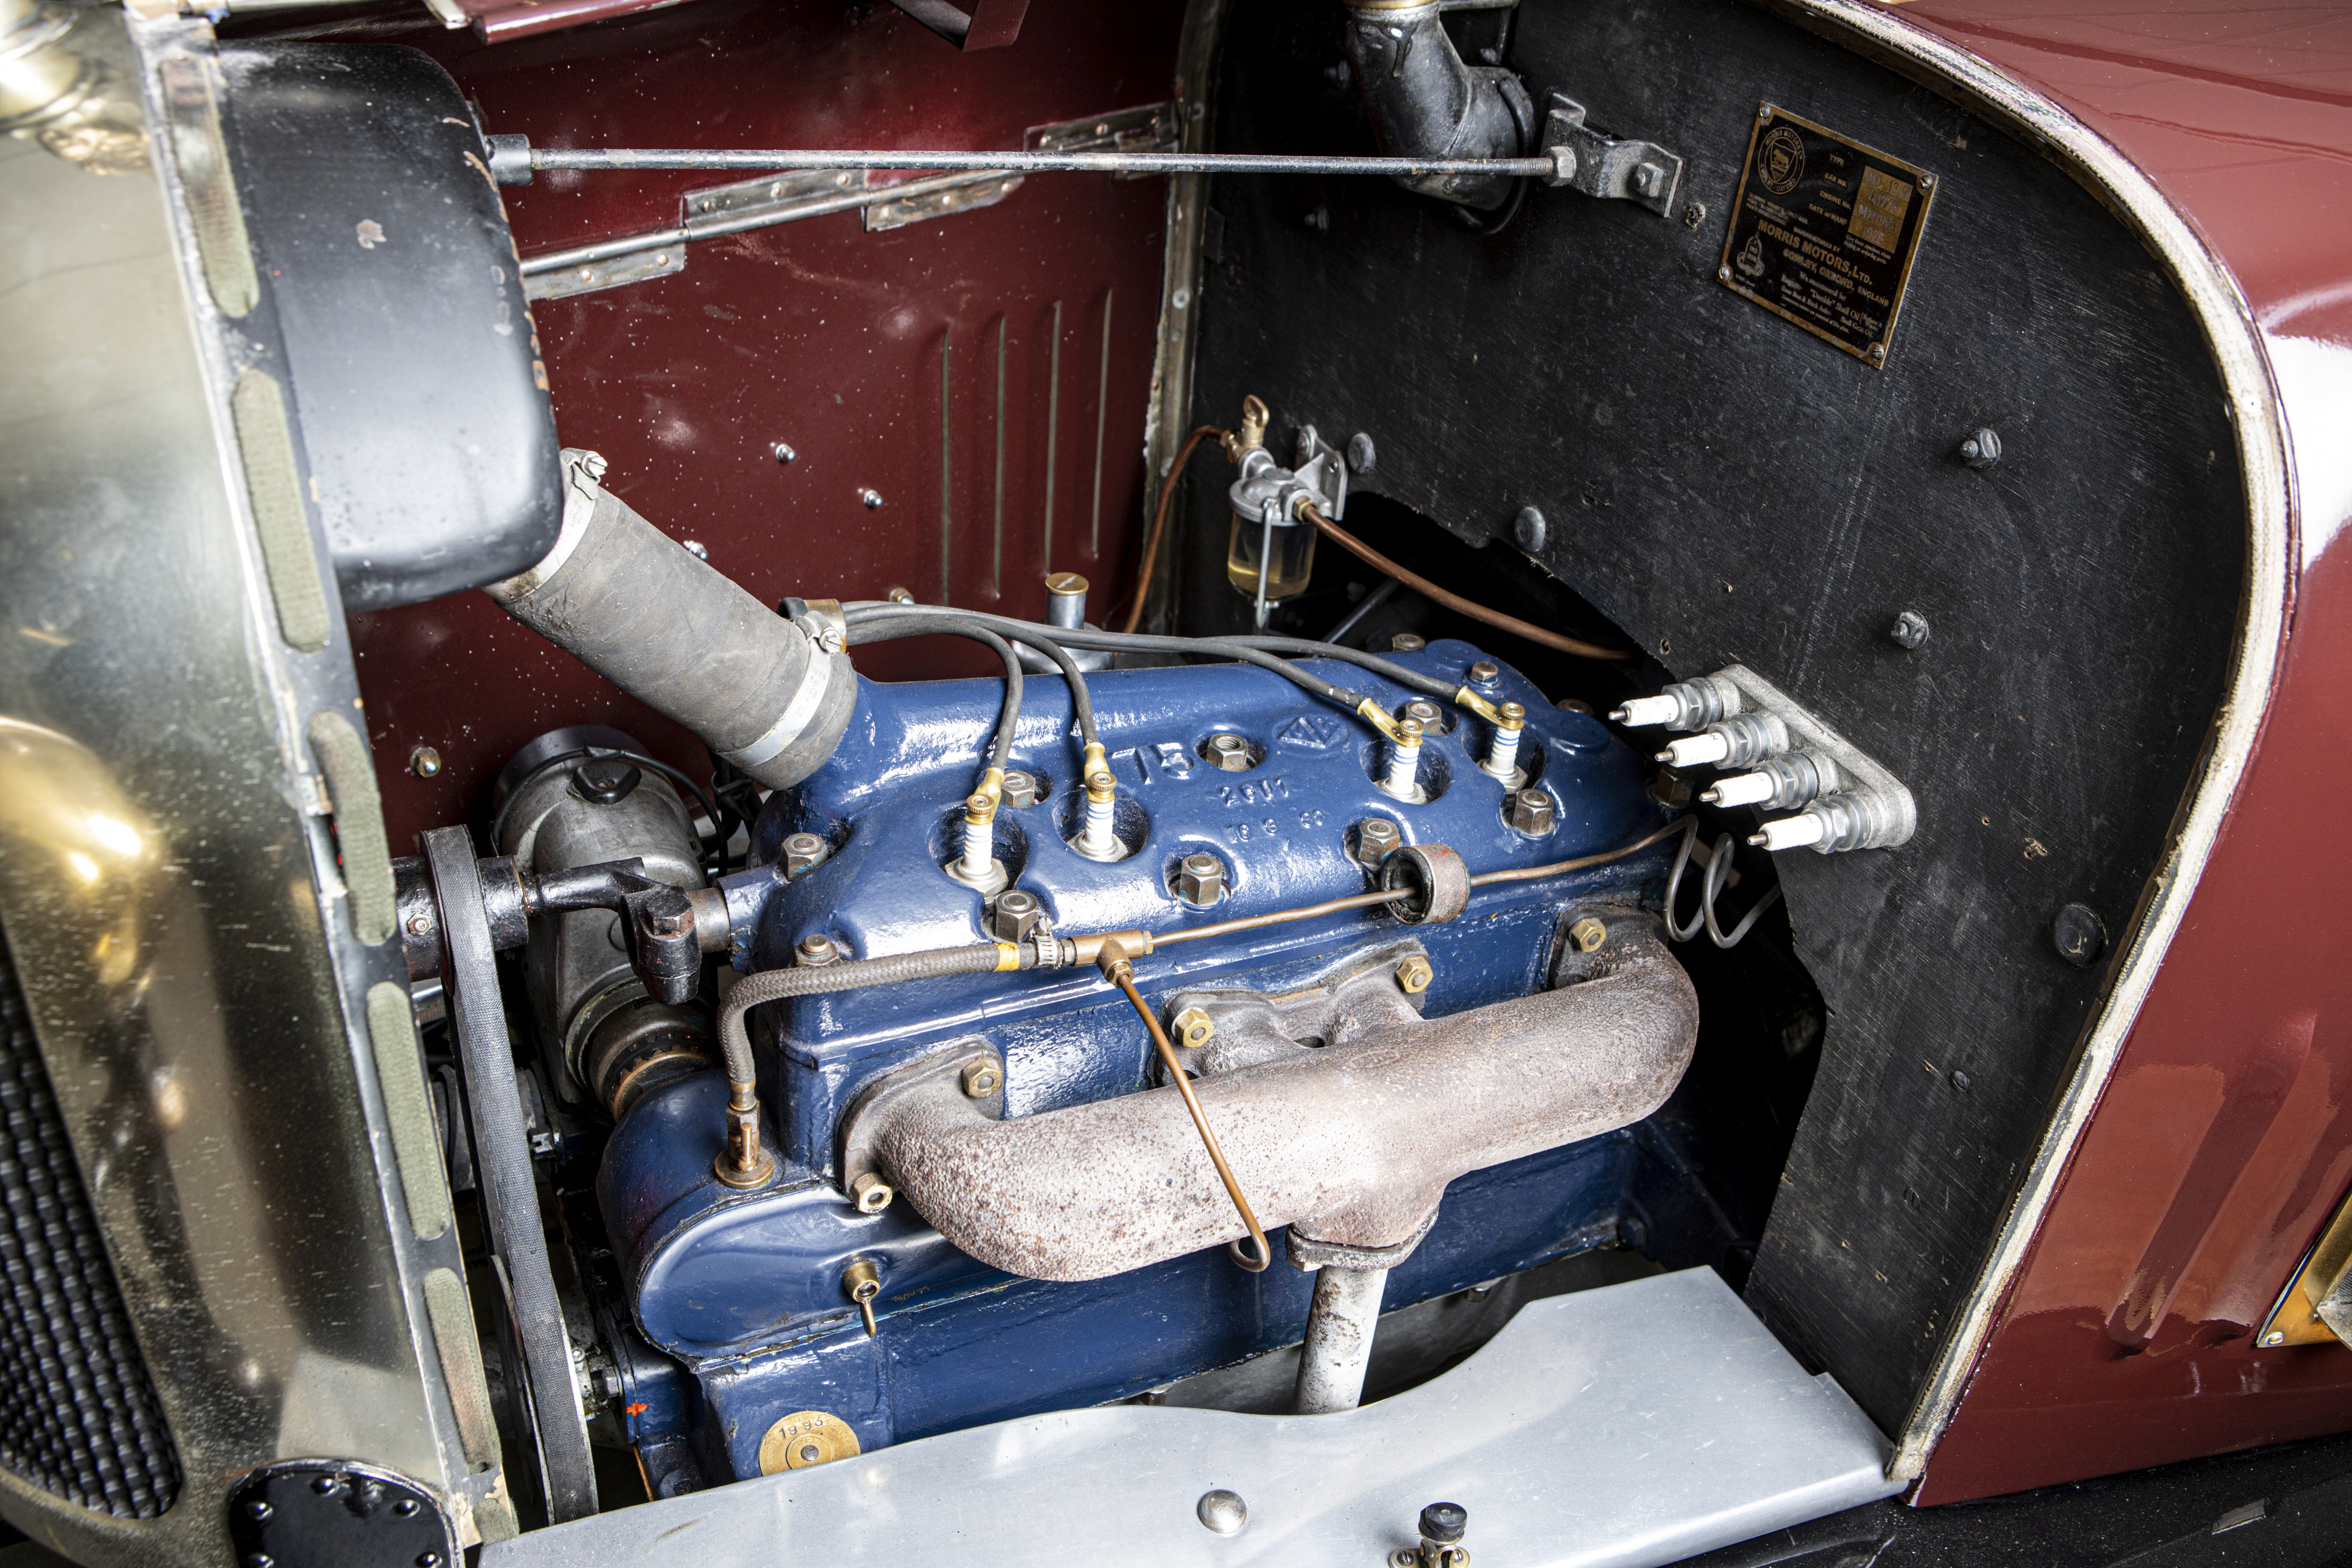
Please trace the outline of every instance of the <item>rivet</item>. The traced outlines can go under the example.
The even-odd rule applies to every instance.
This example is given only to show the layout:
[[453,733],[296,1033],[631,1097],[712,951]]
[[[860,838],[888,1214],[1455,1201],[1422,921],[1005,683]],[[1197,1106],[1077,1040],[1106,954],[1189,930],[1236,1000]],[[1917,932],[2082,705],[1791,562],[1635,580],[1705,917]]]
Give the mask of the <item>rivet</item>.
[[707,547],[698,542],[690,539],[681,541],[682,547],[698,560],[708,562],[709,554]]

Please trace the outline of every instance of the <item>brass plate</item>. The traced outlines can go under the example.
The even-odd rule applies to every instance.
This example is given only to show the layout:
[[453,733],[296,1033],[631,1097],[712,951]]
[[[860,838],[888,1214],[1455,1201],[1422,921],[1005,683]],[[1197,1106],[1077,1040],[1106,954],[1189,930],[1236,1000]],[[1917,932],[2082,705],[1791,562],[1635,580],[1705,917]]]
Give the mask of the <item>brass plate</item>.
[[1936,176],[1767,103],[1758,110],[1719,267],[1718,280],[1743,297],[1876,367],[1885,363],[1906,288],[1937,184]]
[[858,1456],[862,1449],[852,1429],[839,1418],[825,1412],[805,1411],[788,1415],[775,1423],[762,1438],[758,1454],[761,1473],[768,1475]]
[[2263,1348],[2305,1344],[2336,1342],[2337,1336],[2322,1314],[2323,1307],[2342,1322],[2348,1283],[2352,1283],[2352,1195],[2347,1195],[2333,1215],[2257,1332],[2257,1343]]

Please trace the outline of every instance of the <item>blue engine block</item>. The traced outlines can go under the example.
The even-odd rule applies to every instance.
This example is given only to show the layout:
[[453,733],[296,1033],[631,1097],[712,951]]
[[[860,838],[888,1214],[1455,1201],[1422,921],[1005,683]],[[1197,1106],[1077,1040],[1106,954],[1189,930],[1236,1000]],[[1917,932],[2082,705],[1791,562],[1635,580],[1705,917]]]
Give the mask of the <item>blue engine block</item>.
[[[986,1038],[1006,1061],[1005,1114],[1024,1116],[1149,1088],[1150,1041],[1122,995],[1089,967],[979,975],[817,996],[760,1009],[750,1017],[782,1173],[769,1189],[737,1193],[712,1179],[726,1087],[709,1072],[657,1090],[630,1112],[607,1146],[597,1191],[639,1331],[664,1356],[624,1356],[631,1438],[649,1461],[690,1446],[719,1479],[758,1474],[761,1437],[782,1416],[818,1410],[845,1421],[866,1448],[1024,1414],[1114,1400],[1300,1339],[1312,1278],[1280,1264],[1251,1276],[1214,1249],[1101,1280],[1054,1284],[1000,1274],[950,1247],[904,1204],[860,1215],[835,1187],[835,1123],[874,1079],[949,1040]],[[996,855],[1065,934],[1142,927],[1159,933],[1351,896],[1370,886],[1349,830],[1375,816],[1397,823],[1405,843],[1450,845],[1476,872],[1558,862],[1629,843],[1664,819],[1643,791],[1639,759],[1588,714],[1555,709],[1511,669],[1472,689],[1529,712],[1517,763],[1555,802],[1555,829],[1529,837],[1505,820],[1505,786],[1477,767],[1491,739],[1484,721],[1449,704],[1421,760],[1426,804],[1404,805],[1376,787],[1387,748],[1365,723],[1251,666],[1111,671],[1088,678],[1099,733],[1118,779],[1125,860],[1100,864],[1076,853],[1080,745],[1061,681],[1030,680],[1013,763],[1043,780],[1038,805],[998,814]],[[725,879],[738,970],[782,966],[814,932],[859,959],[986,941],[982,896],[945,874],[1002,700],[997,680],[862,686],[852,724],[835,755],[803,784],[772,798],[757,829],[753,868]],[[1423,1006],[1433,1016],[1528,994],[1545,983],[1564,910],[1582,900],[1655,893],[1668,847],[1580,874],[1481,889],[1456,921],[1411,927],[1362,909],[1181,945],[1138,962],[1137,985],[1157,1005],[1181,989],[1292,990],[1405,931],[1421,942],[1435,971]],[[1433,1231],[1387,1285],[1390,1310],[1531,1267],[1614,1236],[1634,1155],[1622,1132],[1470,1174],[1450,1187]],[[1207,910],[1178,899],[1177,861],[1202,850],[1224,861],[1230,890]],[[869,1340],[842,1287],[844,1268],[863,1258],[880,1269],[879,1335]],[[1483,654],[1444,640],[1395,660],[1458,684]],[[1349,666],[1312,666],[1395,711],[1416,695]],[[788,880],[779,846],[796,832],[823,837],[827,858]],[[1202,759],[1210,735],[1246,738],[1255,765],[1223,773]]]

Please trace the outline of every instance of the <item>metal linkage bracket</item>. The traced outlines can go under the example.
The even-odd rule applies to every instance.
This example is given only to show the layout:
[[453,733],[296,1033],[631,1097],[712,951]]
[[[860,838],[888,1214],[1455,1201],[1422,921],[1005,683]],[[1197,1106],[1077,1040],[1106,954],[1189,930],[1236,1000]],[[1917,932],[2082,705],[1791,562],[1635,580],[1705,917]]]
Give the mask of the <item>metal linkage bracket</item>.
[[[786,170],[683,194],[677,227],[524,258],[526,294],[532,299],[562,298],[683,271],[688,243],[854,209],[860,211],[864,230],[877,232],[999,204],[1025,182],[1022,173],[1002,168],[935,173],[889,183],[873,184],[875,172],[846,169]],[[1024,133],[1024,151],[1049,153],[1171,153],[1180,146],[1181,118],[1174,102],[1156,102],[1076,121],[1033,127]],[[494,168],[502,184],[530,182],[529,145],[520,137],[492,137]],[[1118,180],[1150,176],[1129,173],[1112,175]]]
[[1627,200],[1662,216],[1672,215],[1682,180],[1685,160],[1654,142],[1610,138],[1587,125],[1585,107],[1559,93],[1550,93],[1540,146],[1553,161],[1555,173],[1545,183],[1572,188],[1596,198]]

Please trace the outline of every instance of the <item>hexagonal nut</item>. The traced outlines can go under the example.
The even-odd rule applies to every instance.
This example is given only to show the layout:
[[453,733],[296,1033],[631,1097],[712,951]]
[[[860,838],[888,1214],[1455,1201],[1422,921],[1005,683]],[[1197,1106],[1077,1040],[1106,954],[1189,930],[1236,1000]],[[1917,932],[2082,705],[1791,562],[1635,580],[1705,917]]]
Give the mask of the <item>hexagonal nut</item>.
[[1579,952],[1589,953],[1598,950],[1607,942],[1608,932],[1605,924],[1597,917],[1581,916],[1570,923],[1567,933],[1570,941]]
[[1186,903],[1205,907],[1217,902],[1227,889],[1226,868],[1216,856],[1202,852],[1187,855],[1179,862],[1178,885],[1180,895]]
[[1234,772],[1247,771],[1252,765],[1248,742],[1240,734],[1220,733],[1210,737],[1205,745],[1205,757],[1212,766],[1221,771]]
[[1546,837],[1553,832],[1557,824],[1556,805],[1548,792],[1533,787],[1511,791],[1507,815],[1510,826],[1519,833],[1531,837]]
[[1040,797],[1039,784],[1035,776],[1025,772],[1010,771],[1005,773],[1002,787],[1003,805],[1014,808],[1026,808],[1036,805]]
[[1197,1048],[1206,1044],[1214,1035],[1213,1021],[1204,1010],[1195,1005],[1181,1010],[1171,1022],[1175,1043],[1182,1047]]
[[969,1098],[984,1099],[998,1093],[1003,1086],[1003,1071],[993,1060],[981,1059],[968,1063],[961,1070],[960,1080],[963,1091]]
[[827,857],[829,847],[821,837],[814,834],[803,833],[787,836],[782,846],[785,871],[788,878],[796,878],[814,868]]
[[1393,821],[1375,817],[1358,824],[1355,829],[1357,860],[1368,868],[1376,870],[1388,854],[1399,847],[1402,841],[1401,830]]
[[991,912],[991,928],[997,941],[1019,943],[1028,942],[1045,924],[1045,911],[1041,901],[1033,894],[1018,889],[1007,889],[996,898]]
[[1398,984],[1406,993],[1417,994],[1426,991],[1433,977],[1433,971],[1428,960],[1422,955],[1412,954],[1399,963],[1394,972]]
[[1424,735],[1440,733],[1444,727],[1444,712],[1437,703],[1425,700],[1416,700],[1405,703],[1399,718],[1412,720],[1421,724]]
[[878,1175],[869,1172],[857,1176],[851,1184],[851,1196],[857,1212],[869,1215],[882,1213],[895,1199],[895,1189]]

